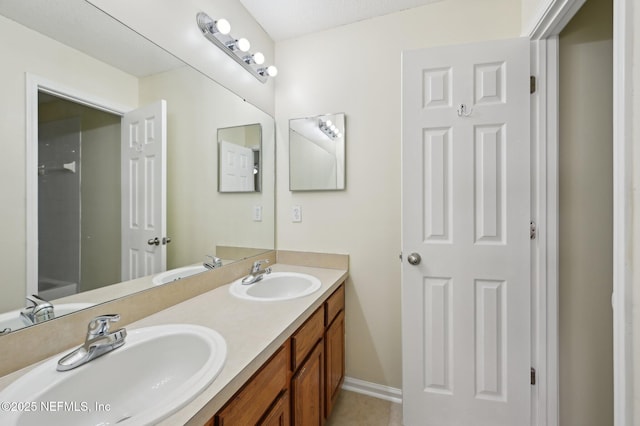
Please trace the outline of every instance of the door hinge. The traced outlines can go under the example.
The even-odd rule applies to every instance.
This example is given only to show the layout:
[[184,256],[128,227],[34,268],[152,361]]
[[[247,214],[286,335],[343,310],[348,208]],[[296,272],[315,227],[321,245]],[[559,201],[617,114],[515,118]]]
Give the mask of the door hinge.
[[535,368],[532,367],[531,370],[531,381],[530,379],[531,385],[535,385],[536,383],[536,372]]
[[536,239],[537,235],[537,230],[536,223],[533,221],[531,221],[530,224],[530,239],[532,240]]
[[536,92],[536,77],[534,76],[530,76],[530,94],[532,94]]

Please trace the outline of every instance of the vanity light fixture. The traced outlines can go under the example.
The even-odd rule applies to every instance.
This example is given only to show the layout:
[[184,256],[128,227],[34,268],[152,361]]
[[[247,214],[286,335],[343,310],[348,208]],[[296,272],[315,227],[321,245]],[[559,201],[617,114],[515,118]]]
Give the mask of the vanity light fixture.
[[241,38],[237,40],[233,40],[227,43],[226,42],[227,49],[228,48],[232,50],[238,50],[242,52],[248,52],[250,48],[250,42],[245,38]]
[[224,19],[214,20],[205,13],[201,12],[197,14],[197,23],[204,36],[242,66],[251,74],[264,84],[268,78],[277,76],[277,68],[272,65],[265,67],[261,65],[264,64],[265,58],[263,54],[259,52],[253,53],[249,52],[250,46],[250,42],[245,38],[236,38],[230,35],[230,25],[228,21]]
[[252,64],[261,65],[264,63],[265,59],[264,55],[260,52],[256,52],[255,54],[249,55],[244,56],[243,59],[247,64]]
[[257,71],[259,74],[266,77],[267,76],[273,77],[277,76],[278,72],[277,68],[272,65],[265,68],[259,68]]
[[229,22],[225,19],[220,19],[217,21],[212,22],[210,27],[209,29],[211,33],[215,33],[217,32],[221,34],[225,35],[229,34],[231,27]]
[[320,119],[318,125],[320,130],[327,135],[330,139],[334,140],[334,139],[342,137],[342,134],[338,128],[329,120],[323,121],[325,120]]

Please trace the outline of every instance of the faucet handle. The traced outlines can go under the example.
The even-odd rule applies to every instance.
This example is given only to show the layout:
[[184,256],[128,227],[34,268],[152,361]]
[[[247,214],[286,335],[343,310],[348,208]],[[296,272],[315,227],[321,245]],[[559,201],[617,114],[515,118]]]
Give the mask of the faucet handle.
[[40,305],[46,305],[51,306],[50,302],[34,294],[33,295],[27,296],[26,297],[26,301],[31,303],[32,305],[26,307],[30,308],[34,308]]
[[87,340],[90,339],[108,334],[111,322],[116,322],[120,320],[120,314],[104,314],[106,315],[101,315],[95,318],[89,322],[87,333]]
[[264,260],[258,260],[253,263],[253,266],[251,272],[254,273],[259,272],[262,265],[264,264],[268,264],[270,260],[266,259],[262,259]]

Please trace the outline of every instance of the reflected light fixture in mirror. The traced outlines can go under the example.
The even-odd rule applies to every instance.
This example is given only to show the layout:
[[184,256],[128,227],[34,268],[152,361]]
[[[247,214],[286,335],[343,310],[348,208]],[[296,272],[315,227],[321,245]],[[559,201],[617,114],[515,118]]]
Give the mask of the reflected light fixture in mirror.
[[236,38],[230,35],[230,24],[224,19],[219,19],[215,21],[204,12],[197,13],[197,24],[205,37],[229,56],[237,62],[246,70],[264,84],[269,77],[275,77],[277,74],[277,68],[272,65],[265,67],[254,67],[254,65],[259,66],[263,64],[265,59],[263,54],[259,52],[252,54],[247,54],[250,48],[250,42],[245,38]]
[[318,125],[321,131],[331,139],[333,140],[342,136],[342,134],[338,128],[333,124],[331,120],[325,120],[320,119]]

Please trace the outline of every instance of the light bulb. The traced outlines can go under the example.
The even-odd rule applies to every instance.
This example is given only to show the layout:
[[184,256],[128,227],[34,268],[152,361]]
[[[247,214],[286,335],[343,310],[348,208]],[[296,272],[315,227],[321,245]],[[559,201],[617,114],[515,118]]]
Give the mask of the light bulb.
[[274,77],[277,76],[278,72],[277,68],[275,66],[271,65],[272,66],[267,67],[267,73],[270,77]]
[[265,59],[264,55],[260,52],[257,52],[252,55],[253,61],[255,64],[260,65],[264,63]]
[[333,132],[337,132],[337,127],[335,125],[331,125],[329,126],[330,128]]
[[325,124],[327,127],[331,127],[332,126],[332,122],[329,120],[328,119],[325,123]]
[[223,18],[216,21],[215,20],[214,26],[214,30],[224,35],[229,34],[231,29],[230,22]]
[[250,48],[250,42],[245,38],[241,38],[236,41],[236,45],[239,50],[243,52],[247,52]]

